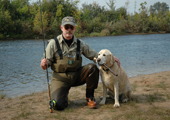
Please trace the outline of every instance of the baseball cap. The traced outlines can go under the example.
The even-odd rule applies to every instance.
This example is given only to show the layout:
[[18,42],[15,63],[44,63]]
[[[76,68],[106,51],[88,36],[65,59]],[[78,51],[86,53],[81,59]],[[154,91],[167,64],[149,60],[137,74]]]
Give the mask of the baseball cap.
[[66,18],[65,16],[62,20],[62,24],[61,25],[63,26],[67,24],[74,26],[76,26],[75,19],[73,17],[67,16]]

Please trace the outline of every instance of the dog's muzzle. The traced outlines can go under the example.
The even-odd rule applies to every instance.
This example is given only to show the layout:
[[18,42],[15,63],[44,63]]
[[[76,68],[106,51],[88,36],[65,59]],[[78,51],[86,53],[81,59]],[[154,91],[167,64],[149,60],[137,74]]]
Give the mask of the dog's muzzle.
[[103,62],[102,64],[100,63],[101,59],[99,58],[97,58],[96,61],[97,62],[99,66],[103,66],[104,64]]

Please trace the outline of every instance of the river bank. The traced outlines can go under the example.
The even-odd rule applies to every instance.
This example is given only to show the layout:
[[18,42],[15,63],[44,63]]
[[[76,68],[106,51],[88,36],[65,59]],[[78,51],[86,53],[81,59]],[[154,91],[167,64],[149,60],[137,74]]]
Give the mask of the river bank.
[[[109,35],[105,34],[97,33],[85,34],[87,35],[83,34],[79,34],[75,35],[77,38],[92,37],[100,37],[111,36],[115,36],[130,35],[145,35],[149,34],[147,35],[152,34],[170,34],[169,32],[163,31],[158,31],[160,32],[155,32],[141,33],[122,33]],[[36,40],[43,39],[43,36],[38,36],[34,37],[32,38],[33,37],[27,38],[9,38],[11,37],[2,40],[1,38],[0,41],[9,40],[19,40],[17,39],[24,40],[28,40],[32,39],[31,40],[35,39]],[[56,36],[50,37],[52,36],[45,36],[45,39],[51,39],[55,37]]]
[[[102,49],[109,49],[115,56],[119,58],[122,66],[127,73],[128,77],[132,77],[149,74],[156,73],[164,71],[170,71],[170,59],[169,55],[170,51],[169,46],[170,48],[170,44],[169,37],[170,39],[170,34],[152,34],[150,35],[128,35],[118,36],[96,37],[92,37],[82,38],[88,45],[98,52]],[[46,85],[47,83],[46,75],[46,71],[43,71],[40,66],[40,61],[43,55],[44,49],[44,45],[42,40],[14,40],[16,41],[10,40],[12,41],[0,41],[0,62],[1,60],[0,69],[1,67],[0,75],[0,93],[6,94],[7,97],[14,97],[34,93],[40,92],[47,89]],[[83,65],[93,62],[86,58],[82,55],[83,59],[82,64]],[[49,67],[49,80],[52,72]]]
[[[27,119],[34,120],[40,119],[43,120],[49,119],[51,120],[55,119],[60,120],[78,120],[82,119],[83,120],[98,120],[103,119],[107,120],[114,119],[114,120],[121,119],[131,120],[132,119],[157,119],[166,120],[170,119],[170,71],[166,71],[164,72],[158,73],[129,78],[131,84],[133,88],[133,93],[132,100],[126,103],[121,103],[120,108],[113,108],[114,101],[108,98],[105,105],[101,106],[99,105],[97,109],[89,109],[86,103],[85,98],[85,91],[86,87],[84,86],[77,87],[71,88],[69,95],[69,107],[63,111],[53,111],[53,113],[49,113],[48,102],[48,96],[47,91],[36,93],[30,95],[26,95],[14,98],[0,98],[0,119],[11,120]],[[95,97],[98,105],[102,96],[102,84],[100,83],[95,93]]]

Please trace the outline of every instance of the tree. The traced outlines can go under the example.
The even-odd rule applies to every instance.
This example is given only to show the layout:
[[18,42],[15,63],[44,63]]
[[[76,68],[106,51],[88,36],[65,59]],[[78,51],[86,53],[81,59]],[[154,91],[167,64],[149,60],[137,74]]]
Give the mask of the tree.
[[109,0],[108,4],[106,1],[106,3],[109,7],[111,11],[115,11],[115,6],[116,0]]
[[[38,11],[38,12],[35,17],[34,22],[34,29],[33,27],[34,32],[38,33],[42,35],[42,25],[41,20],[40,7]],[[48,24],[47,17],[47,13],[46,12],[42,12],[42,19],[44,31],[44,33],[46,29]]]
[[4,34],[6,37],[9,37],[10,31],[11,33],[11,28],[12,22],[10,14],[8,10],[3,10],[1,7],[0,12],[0,24],[1,28],[0,29],[0,33]]
[[146,7],[147,3],[146,0],[145,2],[140,4],[141,7],[139,8],[141,19],[140,23],[141,25],[139,26],[142,26],[141,31],[144,32],[148,32],[148,11]]
[[56,19],[59,21],[63,20],[62,19],[65,15],[62,13],[63,5],[60,4],[57,6]]
[[127,9],[125,7],[121,7],[116,10],[117,17],[120,21],[121,17],[126,18],[127,16]]
[[9,10],[10,6],[10,0],[1,0],[0,3],[0,8],[3,8],[5,10]]
[[10,10],[11,15],[13,19],[14,20],[18,19],[25,20],[30,17],[29,14],[30,16],[29,11],[29,0],[12,0],[11,2],[11,6],[12,6]]
[[169,8],[168,4],[167,4],[163,2],[162,3],[158,2],[156,3],[155,4],[150,6],[150,10],[149,8],[150,13],[153,13],[151,14],[156,13],[156,15],[159,11],[160,12],[164,14],[168,11],[166,10],[169,10]]
[[141,8],[140,6],[139,11],[144,11],[146,8],[145,4],[146,5],[147,4],[146,0],[145,2],[140,4]]
[[[92,20],[94,18],[100,16],[98,15],[103,13],[104,15],[105,10],[103,5],[102,7],[96,2],[91,3],[93,4],[85,4],[87,3],[82,4],[82,9],[81,9],[83,16],[83,18],[87,20],[89,19]],[[86,18],[87,16],[87,19]]]

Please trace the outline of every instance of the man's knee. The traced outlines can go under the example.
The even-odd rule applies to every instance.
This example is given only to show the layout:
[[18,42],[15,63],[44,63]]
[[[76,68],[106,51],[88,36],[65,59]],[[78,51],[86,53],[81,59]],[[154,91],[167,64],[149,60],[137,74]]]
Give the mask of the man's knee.
[[96,64],[90,63],[89,65],[88,63],[89,73],[88,71],[88,76],[86,80],[87,88],[91,90],[94,89],[96,89],[98,85],[99,77],[99,70]]
[[61,110],[65,109],[68,105],[68,92],[70,88],[68,87],[61,87],[59,88],[52,93],[52,99],[54,99],[56,103],[55,102],[55,106],[54,109],[57,110]]
[[88,64],[87,65],[87,70],[88,68],[90,73],[93,72],[99,73],[99,70],[96,64],[90,63]]
[[59,99],[56,101],[56,105],[54,106],[54,110],[63,110],[68,107],[68,99],[67,98],[65,99]]

